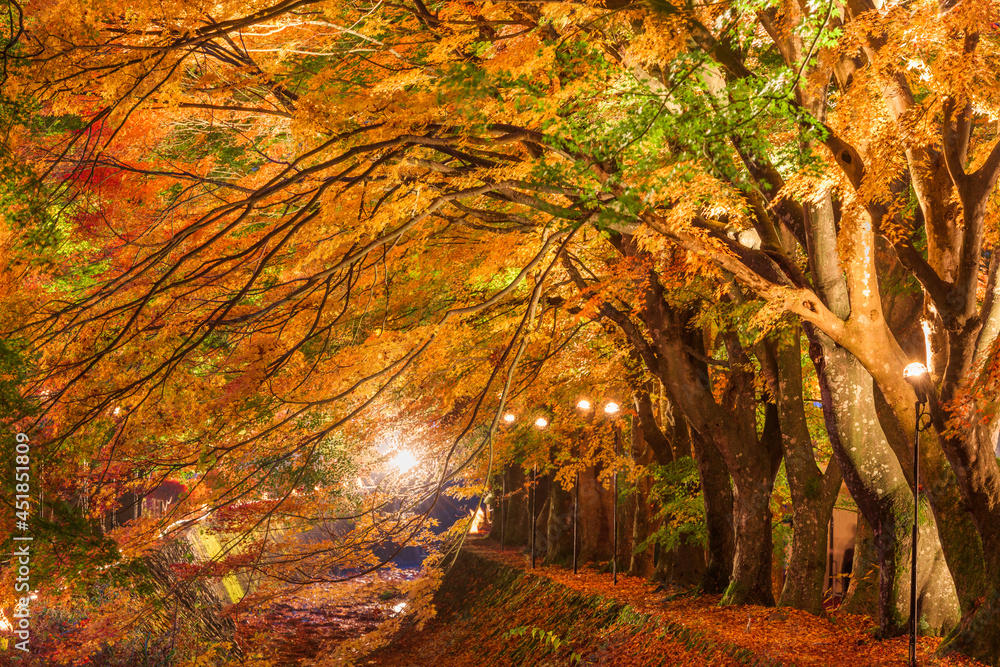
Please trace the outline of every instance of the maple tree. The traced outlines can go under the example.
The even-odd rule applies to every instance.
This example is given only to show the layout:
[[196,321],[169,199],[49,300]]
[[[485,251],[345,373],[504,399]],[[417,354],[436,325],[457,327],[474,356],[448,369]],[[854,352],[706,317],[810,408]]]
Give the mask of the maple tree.
[[[826,529],[842,476],[875,536],[880,630],[888,636],[902,632],[908,607],[914,393],[901,374],[908,361],[923,358],[932,372],[931,428],[921,436],[921,613],[929,628],[951,634],[941,647],[989,660],[1000,654],[999,467],[994,453],[997,315],[994,196],[1000,161],[995,132],[995,3],[981,0],[952,3],[629,2],[368,3],[331,0],[121,3],[50,0],[10,6],[5,93],[25,110],[6,134],[9,192],[31,193],[5,203],[7,248],[35,255],[30,294],[12,295],[3,331],[39,358],[21,388],[39,407],[24,420],[42,440],[46,490],[98,514],[182,474],[189,485],[167,517],[132,521],[114,535],[123,558],[143,558],[164,529],[207,520],[226,541],[213,563],[183,573],[188,577],[263,572],[272,586],[314,582],[383,564],[385,543],[436,543],[428,512],[445,492],[475,496],[499,470],[508,478],[515,542],[541,532],[549,561],[565,560],[569,546],[563,524],[579,472],[585,559],[607,560],[611,473],[622,469],[634,490],[627,525],[631,569],[649,573],[653,557],[639,546],[659,528],[648,470],[693,457],[699,472],[708,547],[701,584],[730,603],[772,604],[772,491],[782,463],[793,510],[793,550],[779,603],[821,613]],[[624,456],[615,457],[613,428],[571,412],[580,395],[630,397],[634,407]],[[390,466],[392,442],[418,443],[424,471],[391,476],[363,498],[350,490],[358,477]],[[538,522],[527,516],[527,470],[541,470]],[[821,392],[823,424],[807,412],[805,386]],[[339,526],[315,543],[287,538],[332,523]],[[552,425],[533,434],[527,415],[546,412]],[[501,420],[507,410],[526,417],[504,431]],[[815,451],[816,429],[829,439],[830,453]]]

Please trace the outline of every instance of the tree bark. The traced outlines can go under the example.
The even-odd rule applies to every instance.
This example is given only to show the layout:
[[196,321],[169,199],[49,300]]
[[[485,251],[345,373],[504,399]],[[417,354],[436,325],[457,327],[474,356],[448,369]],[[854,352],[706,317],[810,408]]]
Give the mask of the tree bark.
[[[636,481],[633,496],[632,548],[628,571],[630,575],[648,578],[654,574],[654,549],[652,544],[641,546],[651,535],[651,494],[652,480],[648,475],[644,475]],[[664,438],[659,457],[668,458],[664,463],[672,461],[672,450],[655,421],[650,397],[648,391],[640,390],[633,394],[637,415],[633,423],[632,454],[636,464],[645,467],[658,460],[649,441],[657,437]]]
[[782,447],[793,507],[793,529],[791,553],[778,606],[789,606],[818,615],[823,613],[823,595],[827,556],[827,533],[842,479],[836,459],[829,461],[825,474],[817,465],[803,405],[800,333],[797,325],[791,332],[778,332],[776,339],[765,344],[762,364],[772,395],[776,397],[780,419]]
[[547,510],[545,550],[544,563],[549,564],[564,564],[572,558],[573,548],[573,492],[563,488],[561,484],[552,481]]
[[[906,633],[909,612],[910,556],[913,496],[900,464],[886,441],[878,420],[871,376],[851,354],[820,334],[812,337],[811,354],[817,363],[828,433],[847,485],[860,510],[872,528],[879,570],[878,616],[881,635],[887,637]],[[918,537],[918,607],[928,612],[924,626],[934,633],[946,631],[957,622],[959,609],[954,586],[935,563],[942,555],[933,520],[927,514]]]
[[731,578],[736,549],[736,538],[734,518],[734,497],[731,479],[723,457],[716,447],[692,429],[690,439],[695,455],[706,512],[707,536],[707,565],[700,585],[706,593],[719,594],[724,592]]
[[579,540],[580,551],[579,556],[580,562],[590,562],[607,561],[611,554],[611,535],[602,490],[597,482],[595,468],[591,466],[581,471],[580,477]]
[[863,515],[858,514],[853,563],[849,586],[841,606],[842,610],[849,613],[869,615],[874,618],[878,618],[878,560],[873,531]]

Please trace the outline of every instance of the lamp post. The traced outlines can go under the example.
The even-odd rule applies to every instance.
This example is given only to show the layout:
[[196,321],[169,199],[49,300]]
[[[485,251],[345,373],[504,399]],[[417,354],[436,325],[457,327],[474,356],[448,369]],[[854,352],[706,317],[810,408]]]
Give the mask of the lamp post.
[[[575,496],[573,518],[573,573],[578,574],[578,525],[579,503],[580,477],[579,468],[576,473]],[[591,409],[591,405],[589,401],[585,399],[581,399],[576,406],[581,412],[585,413]],[[578,456],[582,451],[582,444],[583,436],[581,435]]]
[[918,516],[919,502],[919,442],[920,432],[930,426],[922,424],[922,418],[925,414],[924,410],[927,402],[927,391],[930,378],[928,370],[922,363],[915,362],[906,366],[903,373],[903,377],[913,388],[916,394],[913,457],[913,489],[914,511],[912,531],[910,609],[909,626],[909,667],[916,667],[915,651],[917,623],[916,613]]
[[[537,476],[537,465],[533,465],[532,474],[530,517],[530,530],[531,568],[535,568],[535,560],[536,556],[535,549],[536,529],[535,504],[537,492],[536,488]],[[538,417],[535,422],[535,426],[540,430],[545,429],[548,425],[548,420],[543,417]]]
[[[613,571],[613,585],[617,585],[617,566],[618,544],[617,517],[618,519],[618,482],[617,459],[619,451],[619,432],[617,422],[612,421],[615,439],[615,465],[613,477],[614,510],[613,517],[613,557],[612,561]],[[615,402],[610,402],[604,406],[604,412],[613,418],[619,411],[619,407]]]
[[499,504],[501,529],[500,534],[500,550],[503,551],[505,546],[505,523],[506,517],[504,507],[507,492],[506,485],[506,469],[502,473],[502,483],[501,496]]
[[[505,507],[507,500],[506,475],[506,467],[502,474],[502,487],[501,496],[499,504],[501,528],[500,539],[500,550],[503,551],[505,546],[505,529],[507,514]],[[502,419],[508,426],[512,424],[516,421],[516,416],[512,413],[506,413]]]

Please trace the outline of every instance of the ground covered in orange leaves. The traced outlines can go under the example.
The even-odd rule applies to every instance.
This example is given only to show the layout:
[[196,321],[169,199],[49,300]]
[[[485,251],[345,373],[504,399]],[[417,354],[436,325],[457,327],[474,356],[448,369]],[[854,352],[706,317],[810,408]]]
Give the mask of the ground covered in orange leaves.
[[[874,640],[872,620],[842,613],[822,618],[794,610],[746,606],[717,607],[718,596],[676,597],[669,599],[646,580],[622,576],[613,587],[611,575],[587,568],[576,575],[563,567],[538,567],[528,572],[526,556],[510,550],[501,553],[495,544],[481,540],[466,548],[438,595],[439,616],[421,632],[408,633],[402,640],[372,656],[365,664],[375,667],[463,667],[475,665],[600,665],[630,667],[661,665],[716,665],[868,667],[907,664],[908,645],[906,637],[883,641]],[[918,664],[942,667],[971,667],[981,663],[954,656],[943,659],[933,657],[940,638],[918,638]]]
[[395,608],[405,600],[400,592],[393,596],[391,589],[385,592],[384,585],[410,580],[417,574],[415,570],[386,570],[344,581],[313,586],[285,594],[257,606],[249,613],[241,614],[236,620],[239,640],[245,649],[253,645],[250,638],[267,636],[269,652],[280,657],[281,665],[296,665],[312,659],[329,647],[376,630],[387,619],[396,614]]

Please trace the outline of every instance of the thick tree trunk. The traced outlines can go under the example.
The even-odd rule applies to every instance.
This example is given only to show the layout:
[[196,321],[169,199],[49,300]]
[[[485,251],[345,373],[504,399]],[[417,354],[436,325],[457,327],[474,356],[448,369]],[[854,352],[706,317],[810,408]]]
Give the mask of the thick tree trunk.
[[664,309],[659,315],[662,323],[657,341],[660,356],[659,375],[671,394],[672,400],[680,406],[694,430],[722,456],[736,491],[733,504],[735,537],[735,548],[731,578],[722,599],[724,604],[774,604],[771,582],[772,547],[770,497],[773,475],[777,468],[767,447],[767,439],[762,440],[757,437],[755,395],[749,373],[740,369],[745,356],[731,336],[727,341],[731,366],[727,386],[727,408],[715,402],[705,364],[694,359],[687,349],[698,350],[699,340],[685,340],[685,325],[677,314]]
[[644,547],[640,547],[649,537],[651,533],[649,486],[649,480],[641,480],[637,485],[632,537],[633,549],[628,571],[629,575],[650,578],[654,575],[654,547],[651,543]]
[[607,561],[611,554],[611,535],[602,490],[596,480],[596,469],[592,466],[580,471],[579,522],[578,526],[580,551],[579,558],[580,563],[603,561]]
[[[811,354],[819,375],[825,421],[834,452],[849,490],[872,530],[879,571],[878,614],[881,635],[889,636],[903,632],[908,611],[910,537],[907,528],[912,522],[912,495],[905,473],[881,426],[875,400],[872,376],[854,355],[817,330],[807,326]],[[819,294],[832,313],[843,321],[851,320],[855,309],[866,317],[879,315],[881,311],[876,282],[877,265],[872,256],[874,245],[871,229],[857,220],[847,221],[853,234],[851,255],[846,265],[842,265],[832,200],[828,192],[820,201],[804,206],[811,271]],[[946,584],[928,589],[920,596],[924,608],[955,608],[954,585],[950,595]],[[899,351],[884,339],[891,338],[883,317],[871,320],[879,328],[864,342],[876,346],[882,345],[880,363]],[[920,540],[921,551],[935,559],[941,548],[936,532],[925,531],[926,537]],[[934,630],[943,630],[956,619],[944,613]],[[929,568],[920,568],[918,561],[918,573],[929,574]]]
[[618,532],[618,553],[617,568],[619,575],[629,572],[633,550],[633,539],[636,508],[636,498],[633,487],[620,478],[619,483],[620,494],[619,499],[617,528]]
[[[535,555],[537,563],[543,563],[549,550],[548,535],[551,497],[546,497],[540,509],[536,507],[537,515],[535,521]],[[529,547],[529,556],[530,554],[530,545]]]
[[[721,454],[716,447],[692,430],[690,438],[699,472],[701,488],[705,506],[707,535],[707,562],[700,586],[706,593],[719,594],[725,591],[732,575],[736,548],[736,539],[734,517],[734,499],[731,479]],[[675,569],[684,569],[684,563],[678,562]]]
[[858,514],[854,553],[850,582],[844,599],[840,608],[848,613],[863,614],[876,618],[878,614],[878,561],[873,532],[863,515]]
[[[652,482],[649,476],[644,475],[635,482],[632,496],[633,514],[631,542],[632,546],[628,574],[648,578],[654,574],[653,544],[642,545],[650,537],[652,508],[650,497]],[[634,397],[638,415],[633,424],[632,453],[637,465],[648,466],[654,461],[654,453],[646,435],[647,430],[654,429],[662,438],[662,433],[655,423],[652,411],[652,406],[648,393],[643,391]],[[667,442],[666,450],[672,452]]]
[[[656,581],[661,582],[664,587],[676,586],[682,588],[688,588],[697,586],[704,590],[705,576],[708,564],[706,558],[706,550],[697,545],[682,544],[677,549],[669,551],[664,550],[659,553],[655,566],[655,571],[652,578]],[[728,576],[725,581],[718,584],[718,592],[723,592],[728,581]]]
[[799,342],[800,330],[796,326],[792,332],[779,332],[774,342],[765,344],[761,361],[772,395],[776,398],[780,419],[783,454],[793,507],[793,526],[792,547],[779,605],[789,606],[818,615],[824,613],[822,604],[827,555],[827,533],[842,477],[835,459],[829,462],[826,472],[821,472],[816,462],[803,404],[802,389],[801,351]]
[[747,604],[774,605],[772,578],[773,545],[770,500],[774,479],[781,462],[781,439],[777,407],[771,402],[764,407],[765,419],[759,437],[757,433],[757,405],[753,374],[748,369],[749,361],[736,336],[724,335],[730,367],[725,401],[729,412],[735,419],[735,424],[725,425],[715,420],[705,425],[725,458],[736,489],[735,508],[736,550],[730,583],[722,599],[722,604]]
[[778,606],[788,606],[819,615],[823,613],[822,601],[827,560],[827,540],[829,521],[832,511],[832,503],[811,502],[801,504],[793,508],[793,528],[791,553]]
[[[534,506],[534,518],[533,525],[535,541],[534,546],[534,555],[536,559],[536,564],[544,559],[548,550],[548,526],[551,486],[551,477],[537,472],[536,476]],[[532,477],[530,469],[527,473],[529,481]],[[531,548],[529,543],[529,557],[531,554]],[[532,509],[529,502],[529,512]]]
[[[637,417],[645,448],[638,460],[643,463],[650,459],[661,466],[692,455],[691,437],[687,423],[677,407],[665,397],[662,385],[657,381],[661,395],[655,404],[652,400],[650,394],[643,389],[634,395]],[[652,548],[634,554],[630,571],[634,574],[650,577],[668,587],[672,586],[689,587],[704,583],[707,566],[705,550],[702,546],[682,543],[675,549]],[[711,584],[716,594],[724,591],[731,573],[734,548],[734,538],[732,518],[732,492],[724,462],[716,451],[714,472],[721,474],[721,482],[711,482],[713,517],[717,517],[722,502],[718,496],[724,496],[725,508],[721,518],[709,527],[709,541],[718,547],[711,552],[716,556]],[[656,525],[640,526],[655,511],[648,496],[645,512],[637,505],[635,540],[640,533],[648,535],[656,529]],[[640,480],[645,489],[651,488],[651,479]]]
[[548,509],[546,524],[546,550],[544,560],[546,564],[571,562],[573,550],[573,491],[564,489],[558,482],[553,482],[549,496]]
[[[989,492],[981,487],[977,493],[968,493],[983,506],[973,508],[985,557],[981,577],[984,583],[985,593],[975,606],[963,610],[964,614],[959,625],[940,647],[939,652],[943,654],[957,651],[991,665],[1000,666],[1000,534],[1000,520],[990,521],[990,514],[1000,508],[1000,488],[994,486]],[[984,424],[973,433],[978,440],[975,449],[980,457],[995,456],[994,440],[988,425]],[[952,556],[948,554],[950,567],[954,568]],[[971,470],[964,470],[963,476],[972,474]],[[979,573],[970,567],[974,576]],[[993,457],[993,465],[997,465],[997,459]],[[979,484],[987,486],[982,479]]]
[[956,652],[972,657],[988,665],[1000,666],[1000,587],[994,585],[989,591],[983,601],[977,609],[963,618],[959,626],[945,641],[939,648],[939,653],[943,655]]
[[[898,460],[886,441],[876,411],[872,378],[856,358],[821,334],[812,335],[811,353],[818,367],[828,432],[849,489],[873,532],[879,572],[878,616],[881,636],[892,636],[906,633],[909,609],[911,527],[913,519],[911,490]],[[933,633],[940,633],[954,626],[958,619],[958,604],[954,586],[944,570],[934,565],[942,555],[933,520],[926,514],[918,538],[918,605],[924,614],[924,628]]]
[[734,506],[736,510],[736,550],[733,565],[733,572],[729,585],[723,595],[722,604],[758,604],[773,607],[774,600],[771,584],[772,547],[770,497],[771,485],[767,475],[753,474],[754,469],[749,466],[745,469],[737,469],[734,473],[736,492]]

